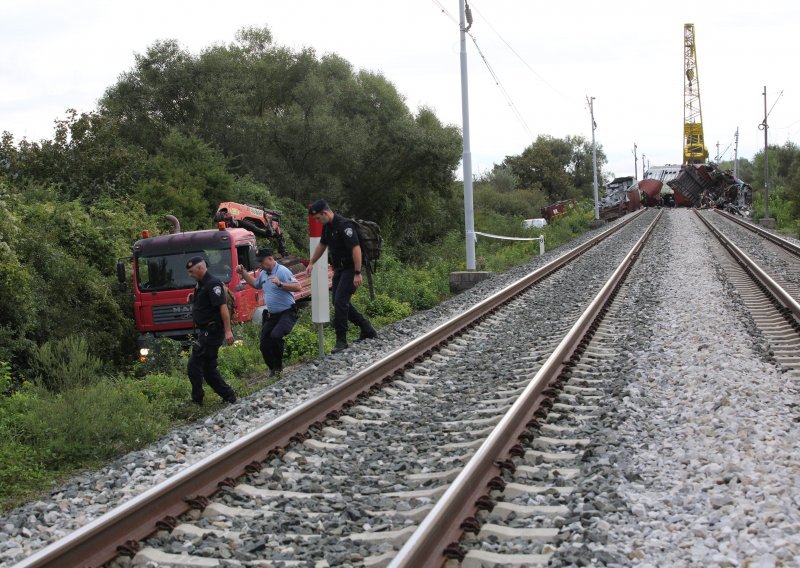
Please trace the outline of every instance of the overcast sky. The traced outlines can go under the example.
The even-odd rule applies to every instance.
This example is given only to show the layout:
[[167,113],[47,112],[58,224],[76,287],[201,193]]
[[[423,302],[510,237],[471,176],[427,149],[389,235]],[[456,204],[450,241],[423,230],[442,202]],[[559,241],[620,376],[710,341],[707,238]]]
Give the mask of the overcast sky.
[[[468,37],[469,92],[473,172],[478,176],[509,155],[518,155],[539,135],[580,135],[591,141],[591,123],[585,96],[595,96],[596,137],[609,159],[607,170],[619,176],[634,174],[634,142],[638,148],[640,176],[643,153],[651,166],[682,161],[683,90],[683,24],[694,22],[705,137],[712,159],[719,151],[725,159],[733,158],[735,130],[739,127],[739,157],[750,158],[763,147],[763,88],[767,86],[770,143],[779,144],[800,139],[800,74],[797,70],[800,5],[785,0],[636,2],[626,0],[590,1],[476,0],[470,3],[474,17],[472,33],[500,85],[495,81],[472,41]],[[211,44],[233,42],[236,31],[245,26],[269,26],[276,43],[294,48],[313,47],[319,55],[335,51],[356,67],[381,73],[395,85],[413,112],[421,106],[431,107],[444,123],[462,125],[457,0],[259,0],[71,0],[0,0],[0,130],[34,141],[53,136],[53,122],[69,108],[91,112],[107,87],[134,64],[134,54],[143,52],[158,39],[175,39],[195,54]]]

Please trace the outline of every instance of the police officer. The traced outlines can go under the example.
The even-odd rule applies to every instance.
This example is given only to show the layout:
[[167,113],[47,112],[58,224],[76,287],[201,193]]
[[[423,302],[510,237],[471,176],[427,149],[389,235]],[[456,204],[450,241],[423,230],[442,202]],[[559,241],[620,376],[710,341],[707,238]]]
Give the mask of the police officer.
[[192,387],[191,401],[202,406],[204,396],[203,379],[225,402],[235,403],[237,399],[234,390],[225,381],[217,368],[218,351],[223,342],[229,344],[234,343],[225,289],[222,282],[208,271],[205,260],[200,256],[194,256],[188,261],[186,266],[190,276],[197,282],[194,292],[187,297],[187,301],[193,303],[193,320],[198,333],[188,363],[188,374]]
[[265,304],[269,315],[263,319],[260,340],[260,349],[265,362],[270,370],[269,377],[279,377],[282,371],[285,338],[292,330],[298,319],[297,309],[293,293],[301,290],[302,286],[287,267],[277,263],[270,248],[259,249],[256,257],[260,261],[262,269],[257,278],[253,278],[240,264],[236,268],[237,273],[252,287],[262,289]]
[[348,320],[358,326],[361,330],[359,340],[377,338],[377,333],[368,319],[363,316],[351,303],[351,299],[357,288],[362,285],[362,253],[356,229],[352,221],[333,212],[326,201],[319,199],[310,206],[309,212],[323,227],[321,239],[314,252],[307,268],[307,274],[311,274],[314,264],[328,248],[330,253],[330,261],[334,268],[334,274],[332,284],[332,293],[334,300],[334,327],[336,335],[336,344],[331,353],[340,352],[348,347],[347,338]]

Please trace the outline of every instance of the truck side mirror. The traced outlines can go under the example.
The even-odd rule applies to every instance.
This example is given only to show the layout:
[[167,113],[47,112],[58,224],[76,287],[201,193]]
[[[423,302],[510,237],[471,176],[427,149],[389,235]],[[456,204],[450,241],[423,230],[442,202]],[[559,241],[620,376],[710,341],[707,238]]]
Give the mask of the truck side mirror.
[[119,290],[124,292],[127,288],[125,266],[124,262],[120,260],[116,266],[117,276],[119,284]]

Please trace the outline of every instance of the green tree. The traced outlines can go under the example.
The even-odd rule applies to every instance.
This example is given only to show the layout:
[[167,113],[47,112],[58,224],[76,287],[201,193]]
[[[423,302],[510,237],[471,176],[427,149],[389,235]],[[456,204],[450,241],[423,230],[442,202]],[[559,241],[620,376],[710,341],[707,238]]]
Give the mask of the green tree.
[[31,142],[23,139],[16,146],[10,134],[5,133],[0,148],[0,163],[5,163],[7,171],[17,184],[28,183],[51,185],[57,188],[60,196],[67,200],[79,198],[87,203],[106,196],[119,197],[127,194],[132,186],[141,176],[141,167],[147,159],[146,152],[124,141],[118,131],[119,123],[94,113],[79,113],[69,109],[66,118],[56,121],[54,139]]
[[188,230],[208,228],[217,204],[230,199],[234,193],[234,178],[226,171],[224,159],[213,149],[197,137],[184,135],[172,130],[162,141],[161,150],[147,162],[143,179],[134,189],[134,197],[146,205],[149,214],[172,214],[179,218],[184,229]]
[[499,166],[501,167],[496,167],[478,182],[483,182],[492,186],[495,191],[502,193],[508,193],[516,189],[520,182],[519,178],[515,175],[509,166]]
[[[519,156],[508,156],[495,170],[508,168],[519,181],[520,188],[542,192],[549,202],[575,197],[587,197],[592,195],[593,186],[592,157],[591,145],[579,136],[569,136],[563,140],[546,135],[540,135],[533,144],[528,147]],[[597,147],[597,168],[601,171],[606,159],[601,147]]]
[[11,361],[22,352],[32,346],[25,338],[36,327],[36,294],[34,290],[34,272],[17,253],[17,247],[21,241],[25,239],[24,230],[16,213],[19,209],[21,200],[12,191],[4,177],[0,174],[0,361]]
[[[434,226],[424,215],[432,213],[436,224],[442,200],[449,200],[454,170],[461,156],[461,138],[456,127],[442,125],[431,111],[423,108],[413,115],[393,85],[382,75],[363,71],[356,73],[348,62],[336,55],[317,56],[313,49],[292,50],[274,45],[268,29],[244,28],[231,45],[215,46],[193,56],[172,40],[154,44],[101,100],[101,112],[121,124],[120,132],[129,141],[159,156],[167,132],[178,132],[188,137],[195,136],[222,151],[229,171],[268,186],[275,195],[306,203],[324,195],[341,211],[390,225],[397,216],[412,213],[426,226]],[[199,211],[197,192],[183,175],[167,177],[161,172],[138,187],[149,197],[155,197],[161,184],[186,190],[184,207],[194,216]]]

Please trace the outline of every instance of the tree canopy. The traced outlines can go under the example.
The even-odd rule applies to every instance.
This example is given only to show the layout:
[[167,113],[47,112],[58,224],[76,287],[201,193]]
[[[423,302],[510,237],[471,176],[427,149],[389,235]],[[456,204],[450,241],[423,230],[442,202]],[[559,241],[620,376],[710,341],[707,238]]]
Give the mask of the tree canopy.
[[274,45],[268,29],[249,28],[239,31],[235,43],[211,47],[196,56],[184,50],[173,40],[157,42],[144,54],[136,56],[134,68],[122,75],[117,84],[108,89],[100,104],[99,113],[117,123],[123,140],[154,155],[162,153],[168,136],[178,133],[204,141],[225,156],[229,173],[248,176],[270,188],[274,194],[304,203],[323,196],[346,212],[382,222],[413,212],[412,203],[435,196],[447,200],[452,192],[453,173],[461,157],[461,138],[458,128],[443,125],[427,108],[412,114],[394,86],[382,75],[364,71],[355,72],[349,63],[335,54],[318,57],[312,49],[293,50]]
[[[559,139],[546,135],[541,135],[518,156],[508,156],[500,165],[495,167],[495,175],[504,170],[515,177],[517,188],[537,191],[543,193],[549,202],[576,197],[590,197],[593,191],[592,151],[591,144],[579,136],[569,136],[564,139]],[[607,160],[601,145],[596,147],[598,171],[602,171],[603,166]]]

